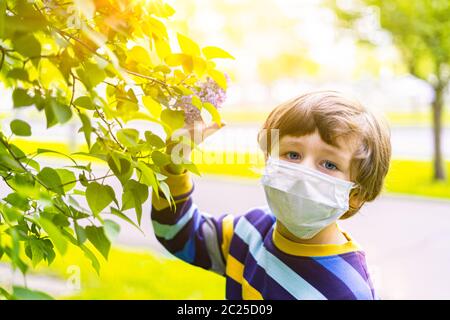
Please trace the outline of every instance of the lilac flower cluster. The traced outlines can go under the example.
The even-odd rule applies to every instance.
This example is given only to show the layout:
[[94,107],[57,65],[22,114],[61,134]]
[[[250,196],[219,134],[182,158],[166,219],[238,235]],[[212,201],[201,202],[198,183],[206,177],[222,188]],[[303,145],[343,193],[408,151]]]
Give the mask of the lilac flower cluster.
[[[216,81],[209,77],[207,77],[206,81],[202,82],[197,85],[198,89],[194,91],[196,95],[200,98],[203,103],[208,102],[215,106],[217,109],[221,107],[224,102],[226,98],[226,91],[218,85]],[[180,107],[184,110],[185,116],[185,121],[187,125],[192,124],[196,121],[202,121],[201,114],[200,110],[192,104],[192,96],[182,96],[176,103],[176,107]],[[225,74],[227,85],[230,81],[229,75]]]

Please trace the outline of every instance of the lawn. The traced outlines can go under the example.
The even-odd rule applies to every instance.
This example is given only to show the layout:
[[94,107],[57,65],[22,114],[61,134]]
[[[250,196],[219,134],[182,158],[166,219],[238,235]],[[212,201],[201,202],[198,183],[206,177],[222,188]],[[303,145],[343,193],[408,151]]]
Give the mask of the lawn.
[[103,263],[98,276],[91,266],[89,261],[80,251],[72,247],[63,257],[58,256],[50,266],[39,266],[33,271],[42,274],[56,275],[66,282],[73,273],[73,265],[80,268],[81,291],[73,295],[54,297],[60,299],[225,299],[225,278],[212,272],[193,266],[173,257],[167,257],[163,255],[149,250],[118,247],[112,247],[108,261]]

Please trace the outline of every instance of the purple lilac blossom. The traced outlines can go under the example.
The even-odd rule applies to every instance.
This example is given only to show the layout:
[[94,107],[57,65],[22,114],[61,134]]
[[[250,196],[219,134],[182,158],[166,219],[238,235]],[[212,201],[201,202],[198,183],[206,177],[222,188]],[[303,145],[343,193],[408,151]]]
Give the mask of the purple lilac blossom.
[[[225,101],[226,97],[226,91],[218,85],[216,81],[209,77],[205,81],[198,84],[198,89],[194,91],[196,95],[200,98],[203,103],[208,102],[215,106],[218,110]],[[192,124],[196,121],[202,121],[201,115],[201,111],[197,107],[192,104],[192,96],[190,95],[188,96],[183,96],[176,101],[176,106],[180,107],[184,110],[185,116],[185,120],[186,124]],[[230,81],[229,77],[226,73],[227,85]]]

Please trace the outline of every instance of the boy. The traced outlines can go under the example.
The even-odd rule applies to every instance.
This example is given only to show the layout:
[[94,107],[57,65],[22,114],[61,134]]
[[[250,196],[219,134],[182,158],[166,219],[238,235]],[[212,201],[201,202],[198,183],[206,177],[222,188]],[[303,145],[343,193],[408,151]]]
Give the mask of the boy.
[[346,232],[339,229],[336,221],[354,216],[365,202],[374,200],[379,194],[388,170],[391,152],[389,129],[358,103],[335,91],[319,91],[302,95],[279,106],[271,112],[258,135],[258,140],[267,160],[265,171],[261,180],[265,190],[268,206],[252,209],[240,217],[226,214],[216,218],[199,211],[192,199],[193,185],[188,171],[173,175],[167,168],[168,182],[177,204],[175,212],[169,208],[167,201],[162,197],[158,201],[154,195],[151,215],[156,237],[171,253],[187,262],[216,272],[226,277],[226,299],[377,299],[367,269],[365,254]]

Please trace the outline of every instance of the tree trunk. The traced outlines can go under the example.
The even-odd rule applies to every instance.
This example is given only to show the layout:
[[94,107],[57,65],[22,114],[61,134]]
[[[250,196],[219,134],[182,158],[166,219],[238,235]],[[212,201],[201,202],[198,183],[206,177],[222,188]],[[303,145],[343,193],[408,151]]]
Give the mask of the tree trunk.
[[435,98],[432,104],[433,129],[434,151],[434,177],[433,175],[434,180],[442,181],[445,180],[445,172],[444,163],[443,159],[441,142],[442,134],[442,120],[444,91],[446,86],[441,84],[434,87]]

